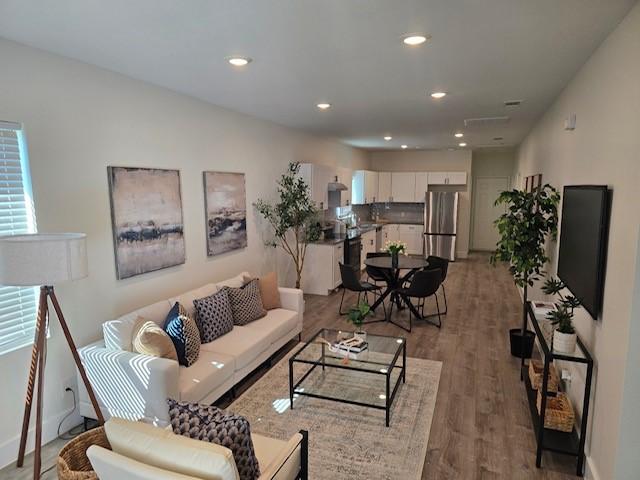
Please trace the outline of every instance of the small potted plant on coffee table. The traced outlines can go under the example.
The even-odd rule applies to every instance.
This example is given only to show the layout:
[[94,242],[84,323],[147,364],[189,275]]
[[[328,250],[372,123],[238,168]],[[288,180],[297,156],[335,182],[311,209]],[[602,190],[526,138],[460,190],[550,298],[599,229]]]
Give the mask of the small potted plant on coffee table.
[[577,340],[577,336],[573,325],[574,309],[580,306],[580,302],[574,296],[568,295],[563,295],[562,291],[566,286],[561,280],[552,278],[546,280],[542,289],[545,294],[552,295],[556,295],[560,298],[555,304],[556,309],[547,314],[547,318],[555,328],[553,334],[553,350],[560,353],[573,354],[575,350]]
[[354,325],[355,329],[354,336],[361,339],[361,340],[366,341],[366,332],[363,331],[362,326],[366,317],[371,314],[371,309],[367,302],[361,302],[356,306],[351,308],[348,313],[348,320]]
[[407,244],[401,241],[396,240],[394,241],[387,241],[383,250],[391,255],[393,269],[398,267],[398,258],[400,253],[406,254],[407,248]]

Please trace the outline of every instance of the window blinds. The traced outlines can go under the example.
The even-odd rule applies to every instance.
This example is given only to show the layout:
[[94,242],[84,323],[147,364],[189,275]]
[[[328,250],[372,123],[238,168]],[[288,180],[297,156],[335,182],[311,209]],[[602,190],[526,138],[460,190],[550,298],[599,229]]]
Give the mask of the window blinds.
[[[20,124],[0,121],[0,235],[32,233],[36,231],[26,150]],[[27,287],[0,286],[0,355],[32,343],[34,338],[37,309],[37,288]]]

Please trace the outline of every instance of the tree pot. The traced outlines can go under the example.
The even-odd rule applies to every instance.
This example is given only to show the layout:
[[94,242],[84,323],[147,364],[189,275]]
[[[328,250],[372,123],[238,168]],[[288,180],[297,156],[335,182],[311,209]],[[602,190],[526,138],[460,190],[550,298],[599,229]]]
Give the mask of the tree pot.
[[553,337],[553,351],[560,353],[573,354],[575,350],[577,341],[577,337],[576,333],[566,334],[568,333],[563,333],[557,330],[554,330]]
[[535,337],[535,332],[526,329],[524,339],[522,336],[522,328],[509,329],[511,354],[516,357],[522,358],[523,347],[524,349],[524,358],[531,358],[532,354]]

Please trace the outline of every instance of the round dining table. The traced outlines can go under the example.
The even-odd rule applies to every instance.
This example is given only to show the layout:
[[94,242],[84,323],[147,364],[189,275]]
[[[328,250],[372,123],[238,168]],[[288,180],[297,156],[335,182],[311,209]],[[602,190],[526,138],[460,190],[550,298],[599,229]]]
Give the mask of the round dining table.
[[[383,303],[386,298],[391,294],[391,301],[395,303],[399,309],[403,308],[401,297],[395,293],[415,271],[426,268],[429,264],[427,260],[421,257],[403,255],[399,255],[397,265],[393,264],[391,256],[378,256],[365,259],[365,265],[376,268],[383,272],[386,279],[387,286],[385,290],[370,307],[374,310]],[[406,305],[417,318],[422,318],[422,316],[411,302],[405,301]],[[404,326],[396,324],[389,316],[388,321],[406,330]]]

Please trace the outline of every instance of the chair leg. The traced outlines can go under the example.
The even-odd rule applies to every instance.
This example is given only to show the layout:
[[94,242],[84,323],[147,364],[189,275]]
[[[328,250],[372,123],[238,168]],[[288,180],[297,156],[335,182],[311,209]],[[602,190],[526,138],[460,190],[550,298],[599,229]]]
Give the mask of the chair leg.
[[438,298],[437,295],[433,295],[435,296],[437,309],[438,323],[435,325],[439,328],[441,328],[442,324]]
[[444,301],[445,306],[444,310],[445,311],[441,314],[446,315],[448,310],[446,294],[446,290],[444,284],[441,285],[443,291]]
[[345,315],[349,312],[343,312],[342,309],[346,289],[343,286],[342,290],[342,294],[341,301],[339,307],[339,314],[341,315]]

